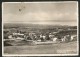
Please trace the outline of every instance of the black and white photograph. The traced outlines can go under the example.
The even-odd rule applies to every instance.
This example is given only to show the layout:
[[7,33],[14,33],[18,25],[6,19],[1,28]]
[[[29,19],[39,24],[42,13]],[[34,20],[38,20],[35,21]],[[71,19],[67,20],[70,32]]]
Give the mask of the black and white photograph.
[[2,5],[2,55],[7,56],[13,55],[18,56],[32,56],[30,55],[36,56],[34,55],[41,56],[62,56],[67,55],[65,56],[72,55],[70,56],[78,55],[79,51],[79,47],[78,32],[78,2],[76,1],[58,1],[56,2],[3,2]]

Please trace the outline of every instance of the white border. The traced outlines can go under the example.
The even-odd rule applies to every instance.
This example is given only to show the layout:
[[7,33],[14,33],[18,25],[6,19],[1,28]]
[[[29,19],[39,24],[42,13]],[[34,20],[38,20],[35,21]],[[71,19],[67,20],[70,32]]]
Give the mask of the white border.
[[75,3],[79,1],[53,1],[55,2],[51,1],[45,1],[47,2],[44,1],[42,2],[2,2],[5,3],[70,3],[74,2]]
[[4,48],[3,47],[4,42],[3,44],[3,2],[2,5],[2,56],[3,54],[4,49],[3,51]]
[[79,37],[77,40],[77,52],[78,50],[77,54],[8,54],[10,55],[4,54],[4,47],[3,43],[4,45],[3,40],[3,4],[6,3],[72,3],[72,2],[76,3],[77,2],[77,37],[79,35],[78,32],[78,25],[79,27],[78,23],[79,19],[78,21],[79,17],[78,12],[78,1],[66,1],[67,2],[63,1],[64,2],[58,1],[60,2],[2,2],[2,56],[75,56],[79,55]]

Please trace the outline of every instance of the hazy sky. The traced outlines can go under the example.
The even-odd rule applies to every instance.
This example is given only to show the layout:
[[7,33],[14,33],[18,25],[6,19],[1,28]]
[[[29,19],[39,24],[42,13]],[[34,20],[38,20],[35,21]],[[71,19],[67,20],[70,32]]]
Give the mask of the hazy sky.
[[3,3],[3,23],[25,23],[40,24],[51,24],[56,25],[54,24],[67,25],[77,25],[77,2],[62,2],[58,3],[60,2],[57,2],[53,3]]

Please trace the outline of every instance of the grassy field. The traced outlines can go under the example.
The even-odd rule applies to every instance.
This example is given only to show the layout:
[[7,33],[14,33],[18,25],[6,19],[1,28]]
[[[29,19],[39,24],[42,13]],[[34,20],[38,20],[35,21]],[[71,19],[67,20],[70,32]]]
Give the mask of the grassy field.
[[77,42],[75,41],[73,42],[65,43],[61,43],[49,45],[36,45],[32,46],[28,45],[20,46],[5,46],[4,49],[4,54],[76,54],[77,52]]

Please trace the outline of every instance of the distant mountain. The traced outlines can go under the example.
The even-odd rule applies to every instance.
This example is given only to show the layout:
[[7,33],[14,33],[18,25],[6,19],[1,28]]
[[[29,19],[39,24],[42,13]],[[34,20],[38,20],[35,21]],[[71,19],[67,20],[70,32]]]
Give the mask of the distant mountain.
[[29,28],[42,28],[43,29],[48,28],[52,29],[50,28],[63,28],[64,26],[64,28],[68,27],[77,28],[77,26],[73,26],[63,25],[50,25],[38,24],[27,24],[15,23],[4,23],[4,28],[8,27],[9,28],[18,28],[22,27]]

